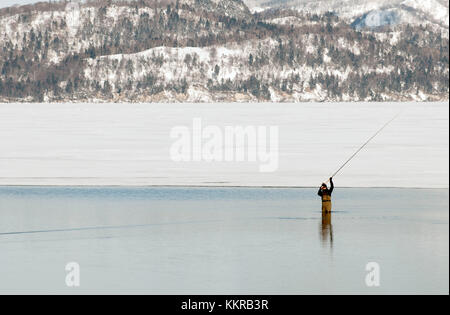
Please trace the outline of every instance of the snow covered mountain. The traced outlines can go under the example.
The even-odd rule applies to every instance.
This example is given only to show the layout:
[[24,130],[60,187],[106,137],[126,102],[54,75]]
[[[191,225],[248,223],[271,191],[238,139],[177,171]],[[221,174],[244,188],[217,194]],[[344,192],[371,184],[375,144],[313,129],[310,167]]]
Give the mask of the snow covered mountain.
[[344,19],[351,23],[355,23],[358,27],[376,25],[376,27],[388,25],[404,23],[421,24],[429,23],[438,25],[442,27],[449,28],[449,6],[448,1],[444,0],[245,0],[248,5],[255,10],[259,11],[263,8],[274,8],[279,7],[292,8],[306,12],[322,14],[328,11],[334,12]]
[[[82,101],[99,102],[108,101],[151,102],[268,101],[283,102],[318,101],[363,101],[447,100],[449,91],[449,49],[448,29],[431,24],[425,26],[401,25],[397,13],[365,13],[349,20],[328,12],[312,14],[290,9],[273,9],[253,14],[241,0],[93,0],[87,3],[46,3],[0,10],[0,102],[26,101],[53,102]],[[383,28],[384,24],[398,24],[394,27]],[[376,32],[365,30],[376,27]]]

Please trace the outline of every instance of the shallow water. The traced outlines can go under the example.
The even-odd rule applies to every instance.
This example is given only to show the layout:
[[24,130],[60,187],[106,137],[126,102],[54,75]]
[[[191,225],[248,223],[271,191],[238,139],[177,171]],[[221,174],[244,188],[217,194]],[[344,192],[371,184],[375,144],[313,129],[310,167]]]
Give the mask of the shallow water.
[[[195,294],[272,294],[339,293],[375,294],[388,293],[449,293],[449,195],[446,189],[398,189],[336,188],[334,195],[334,213],[329,217],[322,217],[319,200],[314,189],[204,188],[154,188],[0,187],[0,293],[128,293]],[[67,288],[65,265],[70,262],[78,262],[81,269],[81,287]],[[380,266],[381,287],[367,287],[365,283],[367,262],[377,262]]]

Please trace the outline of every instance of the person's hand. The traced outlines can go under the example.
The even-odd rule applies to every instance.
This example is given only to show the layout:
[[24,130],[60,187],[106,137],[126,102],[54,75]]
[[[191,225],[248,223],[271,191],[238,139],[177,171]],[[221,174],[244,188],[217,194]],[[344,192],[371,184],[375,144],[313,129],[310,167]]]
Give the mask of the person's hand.
[[329,180],[332,181],[333,179],[331,176]]

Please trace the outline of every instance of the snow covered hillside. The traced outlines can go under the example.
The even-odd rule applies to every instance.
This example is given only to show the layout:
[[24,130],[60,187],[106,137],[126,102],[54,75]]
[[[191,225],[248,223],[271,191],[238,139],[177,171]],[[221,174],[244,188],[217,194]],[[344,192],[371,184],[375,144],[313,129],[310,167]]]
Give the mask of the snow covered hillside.
[[[364,101],[406,101],[410,100],[431,101],[447,100],[449,88],[448,29],[436,24],[418,25],[402,25],[400,13],[394,10],[374,11],[361,15],[351,23],[345,18],[329,12],[314,14],[288,9],[274,9],[252,13],[241,0],[115,0],[93,0],[87,3],[46,3],[0,10],[0,102],[60,102],[75,101],[104,102],[207,102],[212,101],[237,102]],[[400,5],[426,11],[428,7],[409,0]],[[355,12],[362,14],[368,8],[380,8],[370,1],[360,11],[357,5],[360,1],[354,0]],[[316,1],[317,11],[322,10],[319,4],[327,1]],[[433,18],[437,21],[443,16],[436,13]]]
[[255,10],[259,11],[263,8],[272,8],[277,7],[294,8],[306,12],[322,14],[329,11],[334,12],[347,21],[352,22],[364,16],[377,14],[384,15],[388,12],[397,16],[396,23],[431,24],[447,28],[449,27],[449,6],[448,1],[444,0],[244,0],[248,5]]

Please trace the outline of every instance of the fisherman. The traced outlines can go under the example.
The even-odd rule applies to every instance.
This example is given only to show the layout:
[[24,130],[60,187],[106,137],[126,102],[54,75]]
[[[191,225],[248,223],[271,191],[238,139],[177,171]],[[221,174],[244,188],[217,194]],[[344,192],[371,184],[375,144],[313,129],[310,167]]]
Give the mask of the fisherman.
[[330,183],[330,188],[327,187],[326,183],[322,183],[321,187],[319,188],[318,195],[321,197],[322,201],[322,212],[327,213],[331,213],[332,206],[331,199],[331,195],[333,191],[334,187],[334,185],[332,177],[329,179]]

